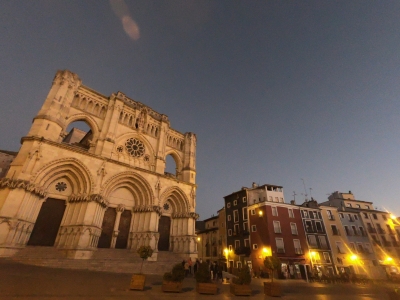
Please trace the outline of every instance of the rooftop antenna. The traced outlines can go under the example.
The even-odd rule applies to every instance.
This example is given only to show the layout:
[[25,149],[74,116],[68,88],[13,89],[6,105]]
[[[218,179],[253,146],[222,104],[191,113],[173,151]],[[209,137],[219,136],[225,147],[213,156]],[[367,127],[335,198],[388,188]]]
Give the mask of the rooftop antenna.
[[310,197],[312,200],[312,188],[309,188],[310,193]]
[[295,197],[297,194],[296,195],[295,191],[293,191],[293,199],[295,202]]
[[304,197],[305,195],[305,202],[309,201],[308,200],[307,196],[308,196],[305,184],[305,182],[303,178],[300,179],[302,180],[305,192]]

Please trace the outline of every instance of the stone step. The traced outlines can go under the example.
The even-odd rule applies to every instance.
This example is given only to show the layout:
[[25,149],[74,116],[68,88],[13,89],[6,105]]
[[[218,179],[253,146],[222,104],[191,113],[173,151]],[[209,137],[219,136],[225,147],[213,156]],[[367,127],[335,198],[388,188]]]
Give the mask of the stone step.
[[[8,259],[21,263],[40,266],[57,268],[78,269],[83,269],[99,271],[122,273],[132,273],[139,272],[142,261],[136,252],[125,249],[98,249],[94,251],[91,259],[83,260],[68,259],[57,248],[51,247],[29,246],[19,251],[15,256]],[[158,253],[158,261],[143,261],[143,273],[148,274],[163,274],[172,269],[173,265],[180,262],[189,256],[186,255],[162,251]]]

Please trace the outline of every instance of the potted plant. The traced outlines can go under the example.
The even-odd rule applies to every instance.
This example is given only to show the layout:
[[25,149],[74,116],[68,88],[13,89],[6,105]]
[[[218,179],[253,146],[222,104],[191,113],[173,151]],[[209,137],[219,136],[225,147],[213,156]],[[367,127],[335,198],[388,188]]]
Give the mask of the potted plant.
[[145,280],[146,278],[144,274],[142,274],[142,269],[144,261],[145,260],[150,257],[151,257],[153,253],[153,249],[149,246],[141,246],[137,251],[137,252],[142,260],[141,266],[139,274],[133,274],[131,281],[130,288],[130,289],[137,290],[143,290],[145,285]]
[[164,292],[181,292],[182,290],[182,281],[184,280],[185,276],[185,270],[181,263],[178,263],[173,267],[171,272],[166,272],[163,277],[162,290]]
[[265,267],[268,271],[270,275],[271,281],[269,282],[264,282],[264,293],[267,295],[276,297],[280,297],[281,295],[281,287],[279,282],[274,282],[274,275],[275,271],[279,269],[281,266],[281,262],[279,258],[275,256],[267,256],[264,261],[264,265]]
[[199,266],[195,276],[196,282],[196,291],[200,294],[216,294],[217,292],[217,284],[212,282],[211,278],[211,274],[209,268],[208,263],[204,262],[199,265]]
[[250,269],[249,269],[248,265],[244,265],[240,270],[237,278],[233,278],[233,282],[230,285],[230,292],[235,295],[238,296],[250,296],[252,292],[250,287],[251,279]]

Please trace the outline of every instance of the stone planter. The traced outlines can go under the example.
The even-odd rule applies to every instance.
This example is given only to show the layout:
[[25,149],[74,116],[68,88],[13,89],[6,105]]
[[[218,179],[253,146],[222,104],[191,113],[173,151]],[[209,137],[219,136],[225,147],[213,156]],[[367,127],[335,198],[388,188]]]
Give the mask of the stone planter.
[[218,291],[217,284],[215,283],[197,283],[196,286],[196,291],[200,294],[217,294],[217,289]]
[[239,285],[231,283],[230,286],[230,293],[234,294],[236,296],[251,296],[252,293],[250,285]]
[[162,287],[162,291],[165,292],[174,292],[178,293],[182,292],[182,282],[164,281],[163,280]]
[[264,294],[270,296],[276,297],[280,297],[281,295],[281,286],[279,282],[264,282]]
[[145,283],[146,277],[144,274],[133,274],[131,279],[130,288],[132,290],[144,290]]

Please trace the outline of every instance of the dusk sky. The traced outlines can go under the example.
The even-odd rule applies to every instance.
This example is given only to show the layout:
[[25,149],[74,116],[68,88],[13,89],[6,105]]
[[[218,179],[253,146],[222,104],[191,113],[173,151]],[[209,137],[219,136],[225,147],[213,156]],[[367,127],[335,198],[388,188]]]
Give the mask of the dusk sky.
[[352,191],[357,199],[374,202],[376,207],[400,214],[400,1],[269,1],[235,0],[107,1],[62,1],[50,0],[20,1],[0,1],[0,149],[18,152],[21,138],[28,133],[33,118],[43,104],[57,69],[67,69],[78,74],[85,85],[107,96],[118,91],[168,116],[172,127],[181,132],[194,132],[197,136],[197,211],[204,220],[223,207],[223,197],[253,183],[282,185],[287,203],[295,190],[298,205],[304,201],[304,180],[307,192],[319,202],[326,201],[329,194],[335,191]]

